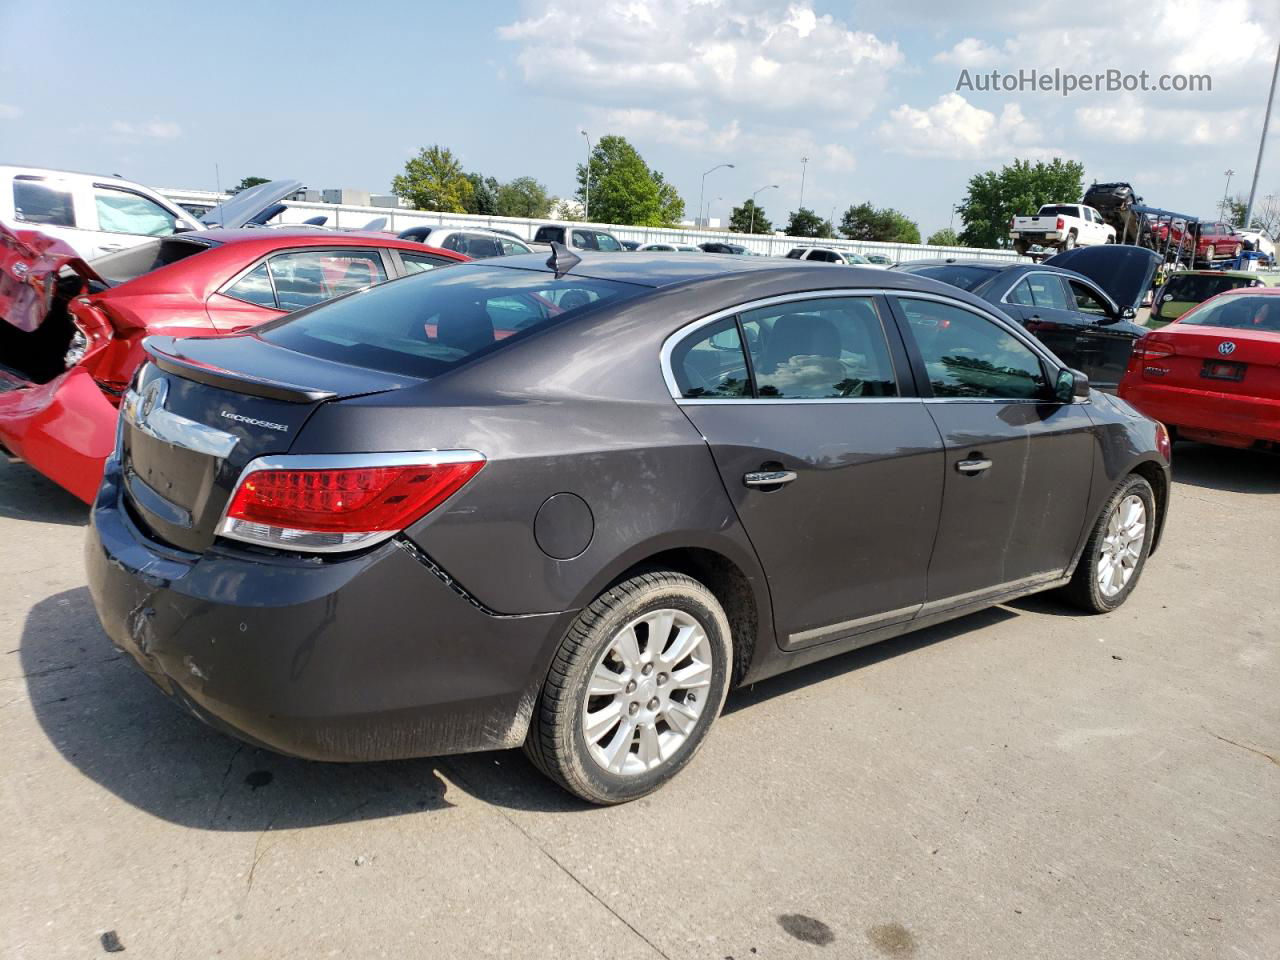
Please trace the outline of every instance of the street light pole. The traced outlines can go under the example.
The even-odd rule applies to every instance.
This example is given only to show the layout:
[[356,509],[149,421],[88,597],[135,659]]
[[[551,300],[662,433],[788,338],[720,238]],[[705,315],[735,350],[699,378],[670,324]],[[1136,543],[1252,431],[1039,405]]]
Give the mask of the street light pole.
[[760,188],[752,194],[751,200],[752,206],[749,230],[749,235],[754,233],[754,216],[756,209],[756,198],[760,192],[769,189],[777,189],[778,185],[767,185]]
[[801,158],[802,168],[802,177],[800,189],[800,201],[799,205],[800,209],[803,209],[803,199],[805,183],[805,179],[809,158],[806,156]]
[[590,137],[588,133],[585,129],[581,129],[580,133],[586,138],[587,146],[585,177],[584,218],[584,222],[589,220],[590,169],[591,155],[593,150]]
[[[700,216],[703,209],[703,203],[705,195],[705,181],[708,174],[723,167],[734,168],[734,163],[721,163],[702,174],[698,211]],[[699,224],[695,223],[695,227]]]
[[1229,191],[1229,186],[1231,178],[1234,174],[1234,170],[1230,169],[1225,171],[1226,181],[1224,188],[1224,192],[1223,199],[1220,205],[1220,215],[1224,220],[1226,219],[1227,199]]
[[1245,213],[1245,222],[1241,225],[1242,229],[1249,230],[1250,226],[1260,169],[1262,163],[1265,145],[1268,133],[1269,122],[1276,91],[1277,77],[1280,73],[1280,45],[1278,45],[1276,61],[1273,72],[1269,94],[1266,107],[1255,168]]

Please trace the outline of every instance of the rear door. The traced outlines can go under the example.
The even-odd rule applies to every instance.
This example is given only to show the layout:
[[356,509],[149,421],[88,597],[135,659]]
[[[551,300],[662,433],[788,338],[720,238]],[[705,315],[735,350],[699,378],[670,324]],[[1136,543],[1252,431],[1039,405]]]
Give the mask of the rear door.
[[97,255],[93,234],[81,225],[88,219],[85,201],[77,196],[74,182],[65,179],[51,178],[33,174],[16,174],[5,187],[12,203],[14,225],[20,229],[34,229],[64,241],[84,259],[88,260]]
[[929,385],[925,407],[941,433],[945,449],[944,496],[937,536],[929,566],[926,611],[1056,580],[1069,565],[1082,535],[1091,480],[1094,440],[1086,405],[1056,400],[1052,386],[1058,371],[1031,343],[998,319],[953,301],[905,293],[891,298],[912,350],[917,382]]
[[726,489],[768,575],[779,643],[788,650],[836,640],[911,618],[925,600],[926,576],[942,496],[942,447],[938,432],[913,388],[902,343],[882,298],[829,293],[768,301],[735,315],[712,318],[684,334],[667,351],[671,384],[681,408],[707,440]]

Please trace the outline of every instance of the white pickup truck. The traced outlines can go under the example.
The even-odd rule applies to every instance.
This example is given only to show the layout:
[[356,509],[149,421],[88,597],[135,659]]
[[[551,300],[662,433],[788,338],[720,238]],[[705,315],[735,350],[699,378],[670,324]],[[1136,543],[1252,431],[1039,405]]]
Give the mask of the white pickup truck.
[[1011,219],[1009,231],[1015,251],[1025,256],[1033,245],[1065,251],[1074,247],[1113,243],[1117,240],[1115,228],[1104,222],[1102,216],[1094,208],[1081,204],[1054,204],[1044,204],[1034,216],[1016,216]]

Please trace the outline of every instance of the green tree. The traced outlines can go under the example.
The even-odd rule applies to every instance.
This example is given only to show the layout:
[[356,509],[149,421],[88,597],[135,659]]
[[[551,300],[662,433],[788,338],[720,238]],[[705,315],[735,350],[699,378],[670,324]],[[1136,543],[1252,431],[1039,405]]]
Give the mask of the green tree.
[[241,179],[239,184],[230,189],[230,193],[233,195],[255,186],[270,182],[268,178],[253,176],[248,176]]
[[832,238],[836,235],[830,220],[824,220],[811,209],[802,207],[791,213],[785,232],[789,236],[819,238]]
[[404,175],[396,175],[392,183],[392,192],[407,200],[417,209],[459,213],[465,212],[474,188],[458,160],[449,149],[435,145],[420,149],[419,154],[406,162]]
[[501,216],[520,217],[535,219],[549,218],[554,198],[550,196],[545,186],[532,177],[520,177],[498,187],[496,199],[496,213]]
[[649,168],[639,153],[623,136],[606,135],[597,142],[589,158],[589,165],[577,165],[577,199],[586,205],[588,178],[590,188],[587,215],[591,221],[644,226],[668,226],[677,223],[684,213],[684,204],[677,191],[656,171]]
[[1009,245],[1008,224],[1012,216],[1033,213],[1043,204],[1054,202],[1077,202],[1082,195],[1083,167],[1079,162],[1055,158],[1049,162],[1018,160],[1001,168],[976,175],[970,179],[967,195],[957,209],[964,221],[964,229],[958,238],[964,245],[976,247],[996,247]]
[[754,199],[749,198],[741,205],[733,208],[729,221],[729,230],[738,233],[747,233],[768,234],[773,232],[773,227],[764,210],[755,203]]
[[928,245],[943,246],[959,246],[960,242],[958,236],[952,228],[948,227],[937,230],[929,236],[926,242]]
[[499,182],[494,177],[485,177],[478,173],[469,173],[465,175],[471,186],[471,193],[469,198],[464,202],[465,212],[473,214],[486,215],[493,215],[497,213],[497,195],[500,188]]
[[892,208],[877,208],[868,203],[863,203],[856,206],[850,206],[845,212],[840,224],[840,231],[845,237],[855,240],[907,243],[920,243],[920,234],[918,225],[900,212]]

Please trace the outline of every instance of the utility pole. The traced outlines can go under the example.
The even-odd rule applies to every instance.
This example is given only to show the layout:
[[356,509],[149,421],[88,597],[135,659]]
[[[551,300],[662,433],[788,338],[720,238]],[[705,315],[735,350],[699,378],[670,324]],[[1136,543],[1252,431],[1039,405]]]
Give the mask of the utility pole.
[[803,200],[805,184],[805,179],[809,158],[806,156],[801,158],[802,168],[802,177],[800,189],[800,197],[799,208],[803,210]]
[[777,189],[778,185],[767,185],[758,189],[755,193],[752,194],[751,200],[752,206],[749,230],[749,234],[754,234],[754,215],[757,207],[756,198],[760,192],[769,189]]
[[589,201],[590,179],[590,167],[592,148],[591,140],[588,133],[584,128],[579,131],[586,139],[587,144],[585,186],[584,203],[584,222],[589,221]]
[[1225,172],[1226,180],[1226,184],[1224,188],[1223,200],[1220,204],[1220,217],[1225,220],[1226,219],[1227,201],[1229,190],[1229,186],[1231,178],[1234,174],[1234,170],[1229,169]]
[[1278,44],[1276,59],[1264,116],[1257,158],[1244,218],[1243,229],[1249,230],[1257,187],[1268,132],[1269,122],[1275,95],[1277,83],[1277,77],[1280,73],[1280,44]]
[[[734,168],[734,163],[722,163],[715,166],[702,174],[698,211],[700,218],[703,210],[703,203],[705,195],[705,182],[707,175],[721,168]],[[695,227],[699,225],[695,222]]]

